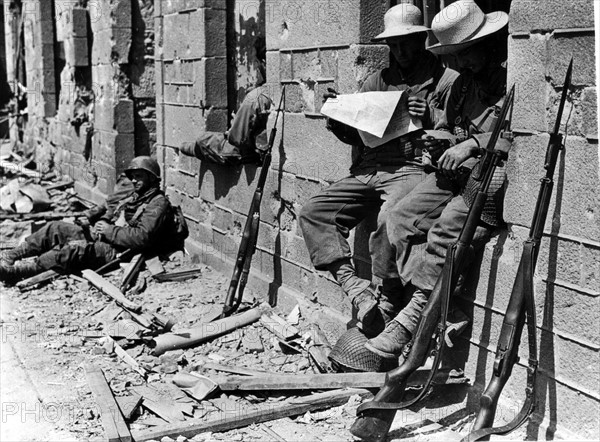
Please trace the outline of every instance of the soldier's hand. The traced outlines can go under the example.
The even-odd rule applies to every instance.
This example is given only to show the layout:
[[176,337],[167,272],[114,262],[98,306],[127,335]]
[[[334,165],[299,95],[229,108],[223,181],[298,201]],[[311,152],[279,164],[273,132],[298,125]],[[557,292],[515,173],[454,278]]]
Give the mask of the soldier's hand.
[[99,220],[94,226],[94,232],[99,236],[104,235],[107,229],[110,225],[109,223],[103,220]]
[[323,95],[323,102],[324,102],[328,99],[336,99],[339,94],[336,90],[330,87],[328,87],[326,92]]
[[408,99],[408,108],[409,114],[415,117],[422,119],[426,116],[428,109],[426,100],[417,96],[410,96]]
[[439,159],[438,162],[438,166],[447,177],[456,178],[461,174],[460,166],[461,164],[475,154],[478,150],[478,146],[475,140],[471,139],[468,139],[456,145],[445,151]]
[[449,148],[451,144],[450,140],[446,139],[437,139],[430,135],[425,135],[421,138],[425,141],[425,148],[430,155],[433,162],[437,162],[443,153]]

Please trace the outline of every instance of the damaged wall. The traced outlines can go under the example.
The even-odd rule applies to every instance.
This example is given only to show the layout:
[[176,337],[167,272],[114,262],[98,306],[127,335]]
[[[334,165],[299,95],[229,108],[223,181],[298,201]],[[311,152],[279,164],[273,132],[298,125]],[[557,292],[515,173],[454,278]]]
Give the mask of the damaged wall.
[[[26,152],[35,151],[38,167],[45,172],[53,169],[59,174],[76,179],[76,190],[85,197],[98,201],[112,191],[116,178],[136,154],[150,154],[156,137],[154,66],[154,21],[153,2],[149,0],[47,1],[27,0],[22,3],[22,14],[11,14],[11,24],[19,23],[22,17],[22,31],[17,24],[6,30],[7,40],[11,41],[6,53],[13,54],[17,41],[22,32],[25,43],[26,84],[28,121],[23,127],[23,144],[16,149]],[[5,12],[13,1],[5,0]],[[9,66],[9,75],[14,74],[14,67]]]
[[[467,404],[469,412],[476,412],[480,388],[488,381],[498,335],[520,256],[521,245],[527,234],[542,172],[542,162],[566,67],[571,53],[575,56],[574,88],[564,119],[570,117],[566,150],[557,169],[557,183],[536,276],[536,294],[541,354],[540,407],[526,430],[531,438],[550,439],[573,432],[585,438],[597,435],[600,398],[598,386],[600,250],[597,125],[592,2],[576,0],[561,3],[532,0],[512,0],[509,46],[509,83],[517,82],[515,145],[510,159],[506,219],[509,226],[486,246],[477,283],[461,299],[462,307],[474,317],[473,330],[449,353],[477,384],[461,403],[450,407],[455,411]],[[273,160],[262,203],[260,234],[249,286],[258,296],[276,298],[286,309],[299,299],[315,308],[315,317],[330,337],[338,336],[350,316],[350,304],[328,274],[314,271],[297,223],[297,214],[307,199],[347,173],[352,151],[329,133],[319,113],[322,93],[330,86],[345,94],[357,90],[368,75],[388,62],[387,46],[371,44],[370,38],[382,30],[382,17],[391,2],[379,0],[310,1],[266,0],[264,9],[267,43],[267,86],[277,104],[283,86],[288,87],[282,147],[276,141]],[[226,38],[231,38],[230,17],[242,24],[243,1],[155,1],[157,32],[157,96],[159,156],[167,173],[166,191],[174,202],[182,205],[192,228],[190,247],[202,260],[229,275],[259,171],[253,166],[227,169],[177,154],[182,141],[192,141],[199,130],[222,130],[226,128],[227,86],[223,81],[240,67],[225,66]],[[505,405],[497,416],[508,421],[524,397],[524,367],[520,364],[505,391]],[[365,276],[370,272],[367,245],[368,221],[351,234],[357,265]],[[259,2],[248,1],[246,6],[256,8]],[[490,11],[492,1],[481,4]]]

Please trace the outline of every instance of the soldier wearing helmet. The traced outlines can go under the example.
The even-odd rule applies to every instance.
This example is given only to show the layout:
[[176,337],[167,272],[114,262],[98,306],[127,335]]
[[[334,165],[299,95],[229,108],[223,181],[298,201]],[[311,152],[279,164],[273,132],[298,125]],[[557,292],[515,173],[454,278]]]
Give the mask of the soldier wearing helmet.
[[[0,262],[0,280],[12,283],[50,269],[62,273],[76,272],[85,269],[96,269],[115,259],[118,253],[128,250],[149,255],[156,255],[171,252],[169,234],[173,220],[173,210],[167,198],[159,188],[160,170],[158,163],[149,156],[139,156],[132,160],[125,172],[131,183],[119,196],[112,195],[103,206],[93,209],[86,214],[86,220],[77,224],[60,221],[51,222],[28,238],[19,246],[2,255]],[[22,260],[29,257],[37,257],[32,261]]]

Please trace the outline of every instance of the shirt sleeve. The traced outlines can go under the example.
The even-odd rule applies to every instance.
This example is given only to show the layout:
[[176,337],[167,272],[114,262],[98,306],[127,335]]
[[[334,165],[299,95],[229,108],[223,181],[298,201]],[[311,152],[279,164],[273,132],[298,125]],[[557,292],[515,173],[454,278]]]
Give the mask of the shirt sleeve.
[[151,247],[168,220],[169,204],[166,198],[162,195],[152,200],[144,209],[142,213],[135,222],[133,226],[129,225],[121,227],[117,226],[108,226],[104,234],[105,242],[118,247],[129,248],[138,252]]

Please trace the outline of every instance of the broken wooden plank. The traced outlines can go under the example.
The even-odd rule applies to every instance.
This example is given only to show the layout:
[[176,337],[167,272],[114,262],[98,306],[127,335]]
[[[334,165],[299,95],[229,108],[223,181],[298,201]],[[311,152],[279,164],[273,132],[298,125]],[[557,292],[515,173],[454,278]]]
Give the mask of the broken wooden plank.
[[263,422],[275,420],[286,417],[301,415],[307,412],[330,408],[346,403],[351,396],[358,395],[368,398],[372,394],[366,390],[356,389],[345,389],[315,394],[305,397],[296,398],[276,404],[268,403],[250,405],[247,411],[238,407],[233,410],[223,411],[218,419],[196,419],[177,424],[137,431],[132,434],[137,442],[141,442],[153,440],[159,440],[164,437],[176,438],[180,436],[189,437],[205,432],[223,432]]
[[261,316],[260,321],[262,325],[281,339],[287,341],[294,338],[299,336],[299,330],[295,327],[291,325],[272,311],[267,311]]
[[144,263],[143,254],[137,254],[132,258],[123,275],[119,289],[123,292],[127,291],[134,283]]
[[324,374],[310,374],[306,375],[292,374],[279,374],[271,373],[260,376],[224,376],[219,379],[214,380],[218,382],[219,388],[223,391],[290,390],[319,390],[324,389],[329,390],[343,388],[381,388],[385,382],[386,372],[380,373],[368,372],[370,373],[346,373]]
[[24,163],[17,164],[7,161],[0,161],[0,168],[6,169],[11,171],[11,172],[33,178],[41,178],[42,176],[41,172],[26,168]]
[[145,260],[146,267],[150,272],[153,277],[154,277],[165,272],[165,270],[159,258],[157,257],[153,257],[153,258]]
[[132,394],[134,395],[129,396],[115,397],[116,401],[118,405],[125,420],[127,421],[131,420],[133,416],[141,404],[143,400],[142,396],[136,393]]
[[124,418],[102,371],[99,367],[92,365],[86,365],[85,370],[86,380],[94,395],[102,418],[102,423],[105,431],[106,437],[109,442],[128,442],[132,441],[132,437]]
[[21,291],[30,290],[42,284],[47,283],[59,277],[61,275],[53,270],[49,270],[29,278],[23,280],[18,282],[15,286]]
[[46,192],[47,191],[56,190],[63,190],[67,188],[75,186],[74,185],[74,181],[70,180],[72,181],[65,182],[61,182],[50,185],[45,187]]
[[259,376],[263,375],[268,374],[268,372],[257,370],[249,369],[241,367],[233,367],[221,364],[210,362],[206,362],[200,367],[204,369],[208,369],[241,375],[250,376],[254,376],[258,375]]
[[81,275],[100,291],[114,300],[120,305],[129,310],[136,312],[141,312],[141,306],[127,299],[119,289],[94,271],[90,270],[83,270]]
[[71,212],[49,211],[44,212],[28,213],[18,213],[0,214],[0,221],[6,220],[23,221],[36,221],[43,220],[47,221],[56,220],[61,220],[66,218],[83,216],[85,212]]
[[240,314],[232,316],[212,322],[202,324],[198,327],[179,331],[158,336],[148,343],[153,349],[153,354],[159,356],[167,351],[196,346],[202,343],[228,333],[238,328],[251,324],[259,319],[265,307],[257,307]]
[[182,281],[193,278],[198,277],[201,273],[201,267],[196,269],[186,270],[175,272],[158,274],[154,276],[154,279],[159,282],[174,281]]
[[[225,376],[215,380],[222,391],[242,391],[293,390],[323,390],[345,388],[380,388],[385,384],[386,373],[364,372],[357,373],[311,374],[302,375],[298,374],[282,374],[268,373],[260,375],[246,376]],[[444,369],[438,371],[433,381],[436,384],[454,384],[469,382],[462,373],[452,370]],[[408,387],[419,387],[425,383],[431,371],[424,369],[419,369],[408,379]]]
[[329,373],[333,372],[332,364],[328,357],[332,348],[325,335],[319,327],[318,325],[313,323],[309,331],[311,339],[307,346],[308,353],[311,359],[321,373]]

